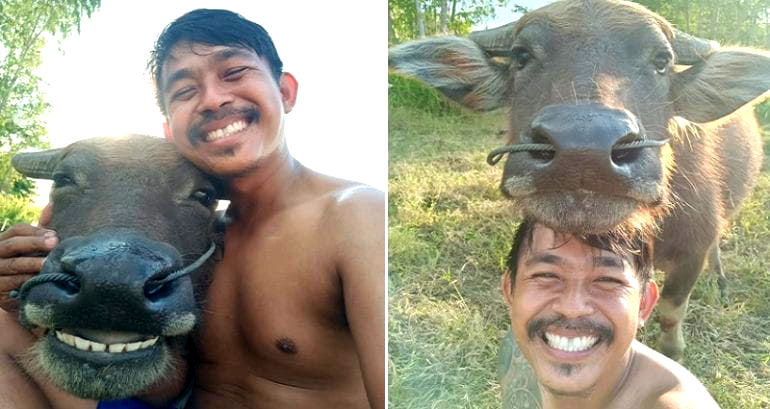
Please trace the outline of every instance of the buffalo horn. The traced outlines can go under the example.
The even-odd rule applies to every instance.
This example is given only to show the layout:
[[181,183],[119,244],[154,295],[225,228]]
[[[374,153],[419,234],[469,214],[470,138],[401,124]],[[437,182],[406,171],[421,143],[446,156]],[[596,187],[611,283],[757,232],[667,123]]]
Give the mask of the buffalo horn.
[[674,51],[676,55],[676,63],[682,65],[691,65],[704,60],[711,54],[719,49],[719,44],[715,41],[703,39],[693,36],[679,30],[675,30],[675,36],[673,44]]
[[57,163],[62,149],[52,149],[47,151],[23,153],[16,154],[12,159],[12,164],[15,169],[26,176],[39,179],[52,179],[52,173]]
[[513,32],[513,27],[516,22],[515,21],[499,27],[491,29],[473,32],[469,34],[469,38],[476,43],[490,56],[509,56],[512,48]]

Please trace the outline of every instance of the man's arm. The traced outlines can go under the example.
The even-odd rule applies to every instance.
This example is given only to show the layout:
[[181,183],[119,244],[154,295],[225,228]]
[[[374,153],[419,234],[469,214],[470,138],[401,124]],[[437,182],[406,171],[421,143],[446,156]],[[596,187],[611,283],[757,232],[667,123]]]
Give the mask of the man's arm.
[[358,190],[340,201],[335,212],[336,235],[337,239],[338,269],[342,278],[346,314],[355,343],[369,401],[372,408],[380,409],[385,407],[385,386],[384,382],[385,356],[385,203],[384,193],[369,188]]
[[22,328],[10,312],[0,310],[0,349],[0,409],[39,409],[51,407],[40,388],[24,371],[16,361],[15,356],[33,344],[34,336]]
[[72,396],[45,382],[36,380],[26,372],[19,363],[20,356],[24,355],[35,342],[36,337],[19,324],[13,313],[0,310],[0,409],[94,409],[98,405],[96,401],[80,399]]

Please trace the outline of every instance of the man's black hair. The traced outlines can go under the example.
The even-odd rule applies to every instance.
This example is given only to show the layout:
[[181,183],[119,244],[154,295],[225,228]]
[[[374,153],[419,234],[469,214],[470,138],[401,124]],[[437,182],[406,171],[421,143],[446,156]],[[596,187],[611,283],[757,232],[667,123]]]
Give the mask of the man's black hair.
[[[645,284],[651,279],[653,271],[653,258],[652,237],[645,237],[642,232],[629,238],[625,235],[610,232],[603,234],[589,234],[572,236],[565,240],[577,239],[591,247],[609,251],[632,264],[640,283]],[[532,245],[534,229],[537,222],[530,218],[525,218],[519,225],[514,235],[513,243],[507,259],[507,266],[511,276],[511,286],[513,287],[517,272],[518,260],[522,253]]]
[[223,46],[240,47],[254,51],[257,55],[266,59],[269,64],[274,79],[279,83],[282,72],[283,64],[267,31],[260,25],[250,21],[238,14],[227,10],[207,9],[198,9],[189,12],[178,18],[167,26],[156,41],[148,66],[152,74],[155,84],[157,101],[163,114],[167,114],[161,91],[161,75],[163,67],[171,52],[176,45],[183,42],[213,46]]

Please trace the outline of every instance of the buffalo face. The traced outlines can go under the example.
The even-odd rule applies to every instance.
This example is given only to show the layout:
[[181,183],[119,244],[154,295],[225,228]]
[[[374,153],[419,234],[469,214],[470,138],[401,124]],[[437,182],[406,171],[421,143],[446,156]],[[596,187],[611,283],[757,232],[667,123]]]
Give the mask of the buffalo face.
[[201,296],[207,283],[208,264],[175,278],[177,272],[199,259],[211,249],[214,230],[215,187],[210,180],[177,154],[172,146],[159,139],[137,136],[123,139],[84,140],[64,149],[26,155],[15,159],[14,164],[23,174],[54,179],[52,228],[58,232],[62,242],[48,257],[36,283],[21,288],[21,320],[25,325],[44,329],[45,333],[36,344],[26,363],[28,369],[44,373],[58,386],[77,396],[95,399],[114,399],[137,395],[170,377],[178,376],[178,366],[184,356],[187,337],[199,322]]
[[559,230],[595,233],[623,227],[634,231],[653,226],[674,200],[671,186],[679,155],[685,155],[694,133],[687,131],[696,122],[709,122],[722,118],[762,95],[770,86],[770,58],[763,52],[741,49],[720,49],[716,43],[697,39],[673,29],[664,19],[634,3],[619,1],[587,0],[557,2],[527,14],[519,21],[495,29],[470,34],[470,38],[444,37],[425,39],[392,48],[388,64],[397,71],[420,78],[454,100],[474,110],[485,111],[504,107],[510,110],[508,144],[514,148],[508,155],[501,184],[502,193],[514,199],[524,212]]

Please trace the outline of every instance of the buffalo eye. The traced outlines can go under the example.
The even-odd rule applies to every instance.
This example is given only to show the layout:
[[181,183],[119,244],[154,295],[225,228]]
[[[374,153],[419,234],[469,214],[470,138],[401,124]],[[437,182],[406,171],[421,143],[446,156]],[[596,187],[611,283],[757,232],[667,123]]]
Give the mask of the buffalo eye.
[[653,63],[658,74],[665,74],[666,70],[668,67],[673,57],[670,52],[666,51],[667,52],[661,52],[655,55]]
[[214,191],[209,189],[199,189],[191,194],[190,198],[198,202],[205,207],[209,207],[215,202],[216,198]]
[[54,183],[54,188],[61,188],[67,186],[72,186],[76,185],[73,179],[68,175],[64,173],[55,173],[52,178]]
[[515,66],[517,70],[521,70],[528,64],[532,57],[531,52],[527,49],[523,47],[519,47],[517,46],[512,49],[511,53],[511,57],[513,65]]

